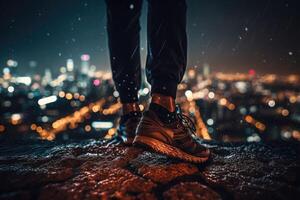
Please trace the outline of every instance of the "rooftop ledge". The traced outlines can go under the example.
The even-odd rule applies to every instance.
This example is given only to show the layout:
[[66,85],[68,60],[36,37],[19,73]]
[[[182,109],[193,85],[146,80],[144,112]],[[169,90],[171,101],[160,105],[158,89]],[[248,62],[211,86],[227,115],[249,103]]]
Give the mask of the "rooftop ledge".
[[213,151],[212,159],[204,165],[196,165],[178,160],[171,159],[165,156],[132,147],[104,147],[99,141],[91,140],[86,142],[63,144],[57,144],[53,142],[41,142],[37,144],[17,143],[11,144],[9,149],[1,144],[0,151],[0,176],[1,180],[0,199],[93,199],[105,198],[128,199],[300,199],[300,148],[298,144],[281,142],[267,144],[257,143],[224,143],[206,142],[207,146]]

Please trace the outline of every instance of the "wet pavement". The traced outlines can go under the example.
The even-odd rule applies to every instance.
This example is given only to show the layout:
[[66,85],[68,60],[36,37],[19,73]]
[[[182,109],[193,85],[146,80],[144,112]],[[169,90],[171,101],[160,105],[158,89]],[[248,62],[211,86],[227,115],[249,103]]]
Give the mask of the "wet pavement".
[[209,162],[203,165],[196,165],[169,158],[155,153],[132,147],[105,147],[99,142],[92,140],[78,143],[60,144],[52,142],[41,142],[33,144],[24,143],[0,144],[0,176],[1,180],[0,199],[62,199],[66,200],[73,199],[186,199],[300,199],[300,149],[299,144],[279,142],[267,144],[256,143],[238,144],[205,142],[213,153],[212,158]]

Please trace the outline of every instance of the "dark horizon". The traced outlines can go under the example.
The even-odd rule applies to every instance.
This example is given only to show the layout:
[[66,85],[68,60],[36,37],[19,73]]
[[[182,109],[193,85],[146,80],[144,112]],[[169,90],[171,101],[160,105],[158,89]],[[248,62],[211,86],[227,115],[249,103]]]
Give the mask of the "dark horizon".
[[[299,37],[300,33],[297,21],[300,14],[296,12],[299,4],[296,0],[281,0],[274,2],[267,0],[245,0],[241,1],[233,0],[222,2],[216,0],[210,1],[187,0],[188,8],[188,36],[189,40],[188,55],[188,67],[196,65],[201,68],[205,62],[211,66],[213,71],[234,72],[246,72],[252,68],[261,74],[268,73],[285,74],[300,73],[299,63],[300,43]],[[36,1],[32,0],[24,1],[13,0],[9,1],[4,0],[0,2],[1,27],[2,31],[0,41],[1,46],[0,65],[3,69],[8,58],[18,60],[21,74],[28,71],[28,61],[37,60],[40,71],[49,68],[57,72],[59,67],[65,65],[66,59],[72,58],[79,64],[80,55],[86,53],[91,54],[91,62],[96,65],[98,69],[109,70],[109,63],[107,45],[105,6],[104,1],[89,0],[85,1],[73,1],[69,0],[62,3],[58,1]],[[145,1],[141,23],[142,27],[141,34],[141,46],[142,64],[145,60],[146,50],[146,1]]]

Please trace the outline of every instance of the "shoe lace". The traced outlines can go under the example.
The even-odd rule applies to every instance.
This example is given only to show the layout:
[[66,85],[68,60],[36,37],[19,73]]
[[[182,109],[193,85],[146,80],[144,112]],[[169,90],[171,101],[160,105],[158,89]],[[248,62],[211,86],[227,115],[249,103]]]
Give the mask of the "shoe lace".
[[176,112],[177,117],[181,122],[181,123],[184,127],[186,129],[190,130],[190,132],[194,135],[196,135],[196,127],[194,123],[191,118],[181,112],[181,110],[179,106],[177,106],[177,114]]

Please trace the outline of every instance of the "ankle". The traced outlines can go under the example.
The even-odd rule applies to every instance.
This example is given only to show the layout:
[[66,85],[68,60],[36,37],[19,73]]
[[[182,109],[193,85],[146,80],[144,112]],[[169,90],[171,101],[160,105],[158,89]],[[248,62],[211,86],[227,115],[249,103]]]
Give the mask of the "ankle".
[[154,103],[159,105],[163,107],[169,111],[170,112],[174,112],[176,109],[175,99],[173,97],[169,96],[165,96],[160,94],[154,93],[153,95],[152,93],[152,98],[151,103]]
[[152,102],[149,107],[149,110],[153,111],[163,123],[168,124],[173,123],[176,119],[176,112],[174,111],[175,112],[170,112],[169,110],[162,106],[158,104]]

